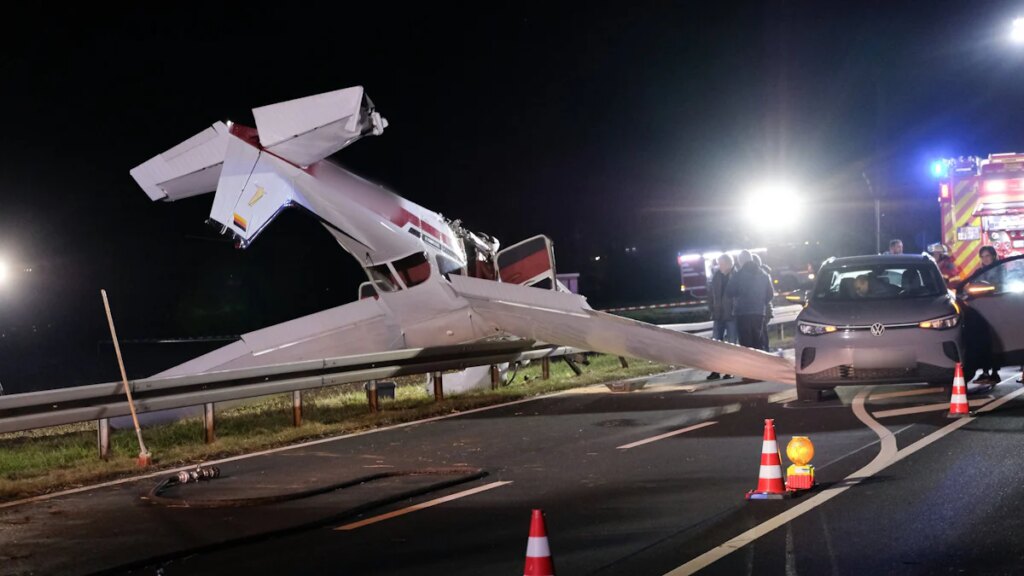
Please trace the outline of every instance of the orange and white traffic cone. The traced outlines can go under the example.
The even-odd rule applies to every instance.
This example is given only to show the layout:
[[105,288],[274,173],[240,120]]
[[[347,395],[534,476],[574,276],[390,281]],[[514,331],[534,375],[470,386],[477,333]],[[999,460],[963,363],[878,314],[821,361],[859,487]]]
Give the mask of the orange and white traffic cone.
[[949,412],[947,416],[951,418],[969,416],[969,407],[966,395],[966,386],[961,364],[957,362],[955,370],[950,406]]
[[759,478],[757,488],[746,494],[746,499],[783,499],[792,495],[786,491],[783,479],[781,461],[774,428],[773,419],[766,419],[761,457]]
[[543,514],[542,510],[534,509],[532,513],[524,571],[524,576],[554,576],[554,569],[548,542]]

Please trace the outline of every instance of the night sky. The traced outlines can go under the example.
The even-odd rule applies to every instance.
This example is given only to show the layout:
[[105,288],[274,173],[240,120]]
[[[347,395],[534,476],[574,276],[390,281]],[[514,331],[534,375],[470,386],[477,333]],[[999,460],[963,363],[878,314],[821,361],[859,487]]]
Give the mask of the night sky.
[[[233,335],[353,300],[363,273],[318,224],[298,213],[285,213],[247,250],[237,250],[205,223],[212,194],[170,204],[151,202],[128,175],[129,169],[222,119],[252,125],[252,107],[361,84],[390,124],[382,137],[364,139],[333,157],[343,166],[508,245],[540,232],[554,238],[560,272],[582,272],[581,289],[596,307],[670,299],[679,292],[675,253],[692,249],[733,248],[783,241],[820,241],[836,256],[874,250],[873,210],[863,173],[883,199],[882,241],[899,235],[914,252],[939,238],[939,215],[927,162],[941,156],[1024,150],[1024,50],[1006,42],[1009,22],[1024,6],[1013,2],[857,2],[843,8],[812,2],[632,2],[613,5],[582,3],[553,9],[543,3],[427,5],[333,3],[328,11],[284,3],[226,9],[199,6],[168,11],[33,8],[6,12],[0,64],[3,129],[0,145],[0,254],[22,271],[0,293],[0,382],[8,392],[97,381],[117,374],[98,289],[109,290],[121,338],[132,340]],[[776,177],[796,183],[811,207],[802,224],[771,239],[743,224],[734,207],[753,185]],[[201,345],[126,345],[129,371],[141,376],[196,354]]]

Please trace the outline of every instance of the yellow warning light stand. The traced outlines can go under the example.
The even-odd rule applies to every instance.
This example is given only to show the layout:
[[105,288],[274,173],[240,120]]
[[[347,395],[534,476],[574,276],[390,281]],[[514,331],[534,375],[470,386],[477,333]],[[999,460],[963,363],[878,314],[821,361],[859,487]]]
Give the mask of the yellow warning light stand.
[[804,436],[795,436],[789,442],[786,449],[787,457],[794,463],[787,470],[787,479],[786,486],[789,491],[805,490],[814,487],[814,466],[810,464],[814,454],[814,446],[810,439]]

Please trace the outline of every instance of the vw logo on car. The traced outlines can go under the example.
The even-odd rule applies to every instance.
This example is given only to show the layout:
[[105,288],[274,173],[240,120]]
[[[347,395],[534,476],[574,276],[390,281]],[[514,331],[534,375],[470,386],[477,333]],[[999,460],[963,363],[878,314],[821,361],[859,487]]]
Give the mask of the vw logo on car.
[[870,328],[872,335],[877,336],[882,335],[885,331],[885,326],[880,323],[873,323]]

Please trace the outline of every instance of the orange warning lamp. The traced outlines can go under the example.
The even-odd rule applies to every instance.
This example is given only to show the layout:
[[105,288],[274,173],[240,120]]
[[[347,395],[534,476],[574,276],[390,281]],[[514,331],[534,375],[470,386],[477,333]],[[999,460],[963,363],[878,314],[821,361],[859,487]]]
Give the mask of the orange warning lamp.
[[805,466],[810,463],[814,456],[814,448],[813,444],[809,438],[804,436],[794,436],[787,445],[786,452],[787,456],[796,466]]
[[787,456],[793,463],[787,470],[787,491],[793,491],[811,489],[814,485],[814,466],[809,463],[814,458],[814,446],[810,439],[804,436],[795,436],[789,442],[786,449]]

